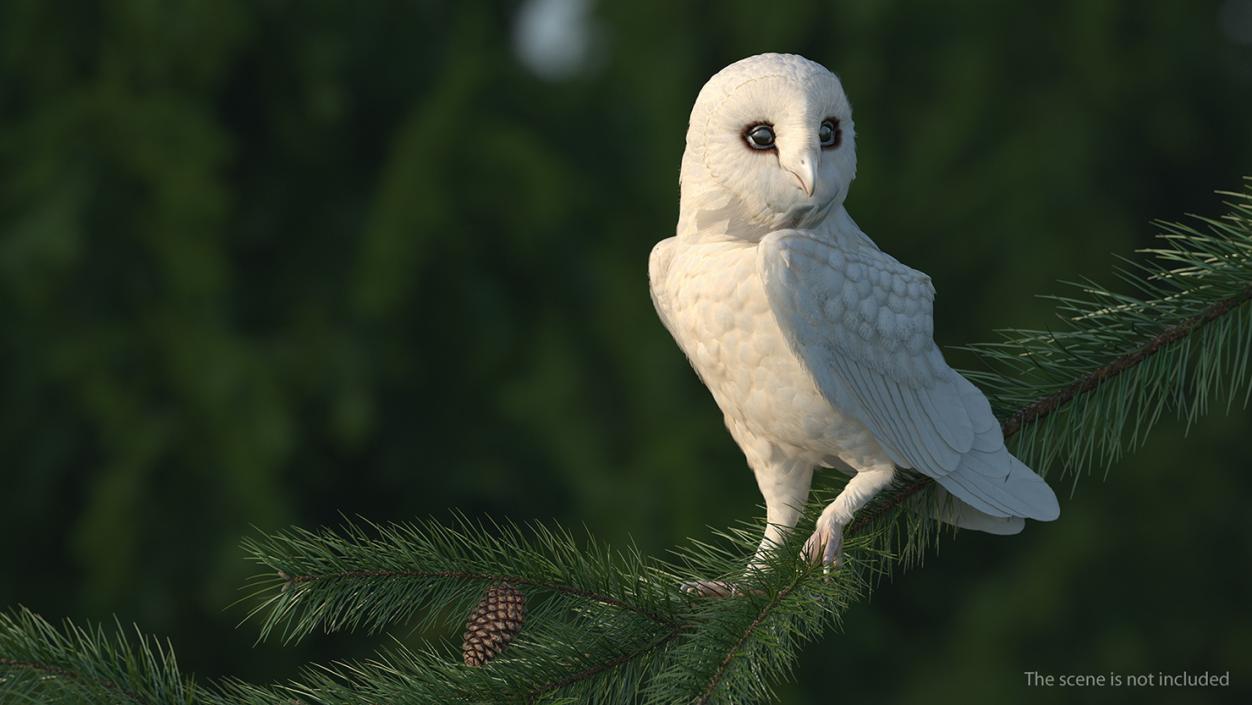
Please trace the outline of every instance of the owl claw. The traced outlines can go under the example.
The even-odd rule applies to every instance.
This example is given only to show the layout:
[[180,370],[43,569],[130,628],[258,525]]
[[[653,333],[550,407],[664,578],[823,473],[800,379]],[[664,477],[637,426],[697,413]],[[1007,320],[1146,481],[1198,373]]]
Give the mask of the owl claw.
[[737,594],[738,588],[732,583],[726,581],[710,580],[685,581],[680,585],[681,592],[704,597],[729,597]]
[[832,518],[822,517],[818,521],[816,530],[804,545],[804,555],[812,562],[821,562],[827,569],[840,567],[843,541],[843,525]]
[[749,595],[761,597],[766,594],[763,590],[756,588],[746,588],[741,585],[726,581],[708,580],[684,581],[680,586],[681,591],[691,595],[703,597],[728,598]]

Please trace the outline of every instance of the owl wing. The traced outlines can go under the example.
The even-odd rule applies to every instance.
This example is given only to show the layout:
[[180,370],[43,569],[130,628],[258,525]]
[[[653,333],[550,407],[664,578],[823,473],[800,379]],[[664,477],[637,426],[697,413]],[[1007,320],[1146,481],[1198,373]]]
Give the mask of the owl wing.
[[933,288],[930,278],[872,247],[842,248],[800,231],[784,230],[765,236],[759,245],[758,268],[773,312],[791,347],[811,372],[821,392],[835,407],[861,421],[898,466],[913,468],[937,480],[951,494],[990,516],[1052,520],[1060,514],[1054,493],[1042,479],[1007,451],[999,425],[984,394],[948,365],[933,340]]

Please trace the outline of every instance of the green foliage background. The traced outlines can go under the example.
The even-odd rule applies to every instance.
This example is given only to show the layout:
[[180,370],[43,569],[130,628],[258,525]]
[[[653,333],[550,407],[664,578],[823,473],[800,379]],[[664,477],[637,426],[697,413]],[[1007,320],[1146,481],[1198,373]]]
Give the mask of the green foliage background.
[[[251,571],[237,545],[250,528],[337,523],[340,512],[386,521],[461,510],[584,525],[610,543],[631,535],[652,552],[758,512],[756,488],[714,405],[656,319],[646,292],[646,257],[654,241],[672,234],[686,115],[703,80],[730,61],[768,49],[803,53],[840,73],[856,110],[860,171],[848,208],[883,248],[935,278],[939,342],[949,346],[990,339],[993,327],[1046,325],[1051,305],[1031,297],[1085,274],[1108,282],[1114,253],[1149,244],[1148,220],[1222,211],[1214,189],[1233,189],[1252,168],[1252,50],[1249,2],[700,2],[601,2],[593,7],[594,51],[577,74],[555,82],[536,77],[513,53],[514,2],[131,1],[63,3],[5,0],[0,22],[0,605],[25,604],[49,617],[132,622],[171,638],[185,667],[203,677],[285,678],[302,661],[368,654],[374,641],[340,636],[257,646],[239,608],[224,610]],[[1252,493],[1247,411],[1235,411],[1190,429],[1164,425],[1144,452],[1062,494],[1062,520],[1008,539],[968,534],[849,614],[845,630],[810,649],[785,702],[1064,702],[1073,692],[1026,688],[1023,673],[1232,672],[1230,691],[1101,689],[1080,695],[1103,702],[1232,702],[1252,691],[1252,577],[1246,504]]]

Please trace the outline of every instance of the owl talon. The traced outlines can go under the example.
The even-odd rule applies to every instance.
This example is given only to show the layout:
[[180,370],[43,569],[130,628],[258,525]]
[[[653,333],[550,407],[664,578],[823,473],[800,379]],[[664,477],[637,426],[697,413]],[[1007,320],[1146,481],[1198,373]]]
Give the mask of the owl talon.
[[721,598],[735,596],[738,592],[737,587],[732,583],[726,581],[708,580],[684,581],[679,588],[685,593],[705,597],[717,597]]
[[726,581],[702,580],[684,582],[680,586],[680,590],[687,594],[703,597],[728,598],[749,595],[760,597],[766,594],[764,590],[757,588],[745,588],[740,585]]
[[817,528],[811,537],[806,542],[804,548],[804,555],[812,562],[821,562],[828,573],[831,568],[840,568],[843,542],[843,524],[831,518],[821,517],[818,521]]

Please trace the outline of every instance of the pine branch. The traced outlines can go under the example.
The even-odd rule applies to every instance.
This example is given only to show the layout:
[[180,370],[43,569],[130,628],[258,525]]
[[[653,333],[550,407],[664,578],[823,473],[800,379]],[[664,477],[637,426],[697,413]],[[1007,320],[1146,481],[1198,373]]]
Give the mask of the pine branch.
[[1100,385],[1141,363],[1166,347],[1181,341],[1201,327],[1218,320],[1252,299],[1252,284],[1235,295],[1221,300],[1211,306],[1202,313],[1165,330],[1140,348],[1128,354],[1123,355],[1063,389],[1020,409],[1003,422],[1002,427],[1006,439],[1016,434],[1023,426],[1039,420],[1059,410],[1079,395],[1093,391]]
[[[457,623],[478,599],[485,585],[502,582],[631,611],[662,627],[674,627],[675,596],[659,589],[659,566],[645,560],[633,545],[624,553],[615,553],[591,540],[583,547],[564,529],[532,525],[528,532],[510,523],[481,526],[457,514],[447,527],[432,520],[381,527],[371,525],[373,535],[349,521],[341,532],[293,530],[245,542],[244,547],[254,561],[275,571],[257,579],[255,596],[265,596],[251,614],[265,612],[261,639],[281,626],[285,640],[299,639],[319,627],[329,631],[364,629],[373,632],[393,623],[403,623],[419,613],[418,627],[429,627],[444,615],[446,627],[464,626]],[[653,576],[654,584],[642,583],[642,576]]]
[[[169,649],[140,634],[137,643],[67,624],[59,631],[24,610],[0,618],[0,698],[42,702],[195,703],[254,705],[462,702],[672,703],[757,702],[771,698],[771,685],[789,675],[801,646],[828,628],[885,573],[921,556],[938,535],[939,524],[923,517],[940,499],[930,478],[907,471],[860,514],[847,533],[843,567],[828,575],[799,556],[803,531],[791,532],[769,556],[764,570],[742,573],[759,537],[759,527],[747,524],[719,533],[715,544],[692,540],[667,561],[643,557],[633,545],[617,553],[589,538],[581,542],[561,528],[474,523],[459,514],[449,525],[432,520],[386,526],[346,524],[339,532],[292,529],[245,542],[246,551],[268,571],[254,581],[250,616],[261,617],[260,636],[297,640],[315,631],[376,630],[399,624],[456,630],[486,586],[506,581],[527,594],[528,616],[520,634],[502,654],[481,668],[466,667],[448,644],[413,651],[399,644],[370,661],[308,668],[291,682],[263,687],[230,680],[198,688],[179,672]],[[1223,391],[1227,407],[1252,393],[1248,369],[1252,343],[1252,180],[1221,220],[1201,220],[1204,228],[1164,225],[1164,246],[1118,272],[1137,294],[1129,296],[1083,281],[1079,296],[1055,297],[1063,320],[1056,331],[1008,330],[1000,343],[972,347],[991,369],[970,374],[989,394],[1016,453],[1039,470],[1072,474],[1111,463],[1140,443],[1166,410],[1194,422]],[[741,589],[729,599],[696,598],[678,590],[683,581],[714,578],[736,582]],[[813,501],[803,521],[811,522],[824,502]]]
[[317,582],[340,581],[349,584],[358,583],[362,585],[368,585],[380,579],[453,580],[484,584],[501,583],[537,588],[550,591],[636,612],[662,625],[673,625],[672,620],[662,615],[651,612],[613,597],[574,586],[548,581],[537,580],[523,576],[499,573],[459,571],[432,571],[410,570],[371,571],[360,570],[327,573],[318,575],[286,575],[279,572],[279,577],[291,586]]
[[[681,564],[674,571],[691,576],[718,576],[738,583],[738,595],[727,599],[694,599],[686,628],[671,648],[667,663],[643,692],[643,702],[757,702],[772,698],[771,684],[790,676],[800,645],[813,639],[838,621],[844,610],[867,592],[874,564],[884,559],[872,546],[873,537],[867,536],[848,540],[845,568],[828,574],[802,557],[801,546],[806,535],[792,531],[770,554],[766,570],[744,574],[744,564],[754,552],[760,530],[758,526],[746,525],[720,534],[718,546],[693,541],[678,553]],[[823,503],[812,502],[806,519],[814,520]]]
[[194,683],[180,674],[171,648],[141,634],[134,640],[128,639],[119,624],[115,634],[110,636],[100,627],[83,629],[66,622],[61,631],[25,608],[0,615],[0,700],[7,702],[56,703],[115,703],[126,705],[157,703],[174,705],[193,702],[197,694]]
[[[452,528],[431,521],[379,527],[368,537],[352,523],[339,532],[291,531],[247,543],[254,559],[288,576],[277,583],[266,579],[261,606],[267,613],[263,635],[282,622],[286,638],[299,637],[316,628],[334,630],[408,621],[402,610],[427,606],[426,618],[451,617],[447,625],[456,628],[485,585],[503,580],[531,588],[527,599],[548,598],[527,621],[563,634],[539,638],[533,634],[511,646],[494,668],[526,663],[528,677],[490,691],[492,701],[532,702],[553,694],[576,697],[580,702],[601,702],[603,676],[647,657],[661,672],[691,660],[682,654],[709,654],[751,637],[759,626],[796,630],[785,621],[820,604],[846,603],[861,572],[852,570],[796,595],[801,579],[815,569],[801,561],[798,544],[778,552],[789,557],[787,567],[762,574],[752,591],[784,603],[781,617],[767,621],[749,602],[733,601],[717,604],[679,592],[681,582],[717,575],[738,579],[757,542],[757,527],[748,525],[720,534],[726,544],[715,546],[695,542],[680,553],[680,565],[644,560],[632,549],[626,558],[600,549],[578,547],[568,533],[531,526],[532,539],[512,525],[479,526],[459,516]],[[461,668],[445,678],[442,699],[472,698],[486,687],[480,675],[492,672]],[[654,700],[669,703],[690,685],[661,682]],[[708,663],[703,679],[719,685],[732,661]],[[417,570],[394,568],[406,559],[422,566],[460,565],[457,569]],[[573,649],[561,659],[538,654],[556,642]],[[796,649],[785,649],[777,660],[782,664],[792,659]],[[537,665],[565,664],[546,673]],[[461,600],[459,609],[434,609]],[[370,616],[355,609],[369,604]],[[810,615],[805,624],[823,623]],[[513,563],[496,563],[504,555]]]
[[708,702],[722,682],[728,669],[734,662],[736,654],[761,626],[777,606],[780,601],[788,597],[795,587],[789,586],[772,598],[765,604],[725,656],[712,676],[704,690],[696,701],[698,705],[703,705]]
[[676,626],[671,630],[663,634],[655,640],[646,644],[638,650],[628,652],[593,665],[555,681],[543,684],[531,691],[525,701],[529,702],[537,702],[544,696],[594,678],[607,671],[619,667],[646,656],[665,646],[676,639],[681,634],[681,626]]

